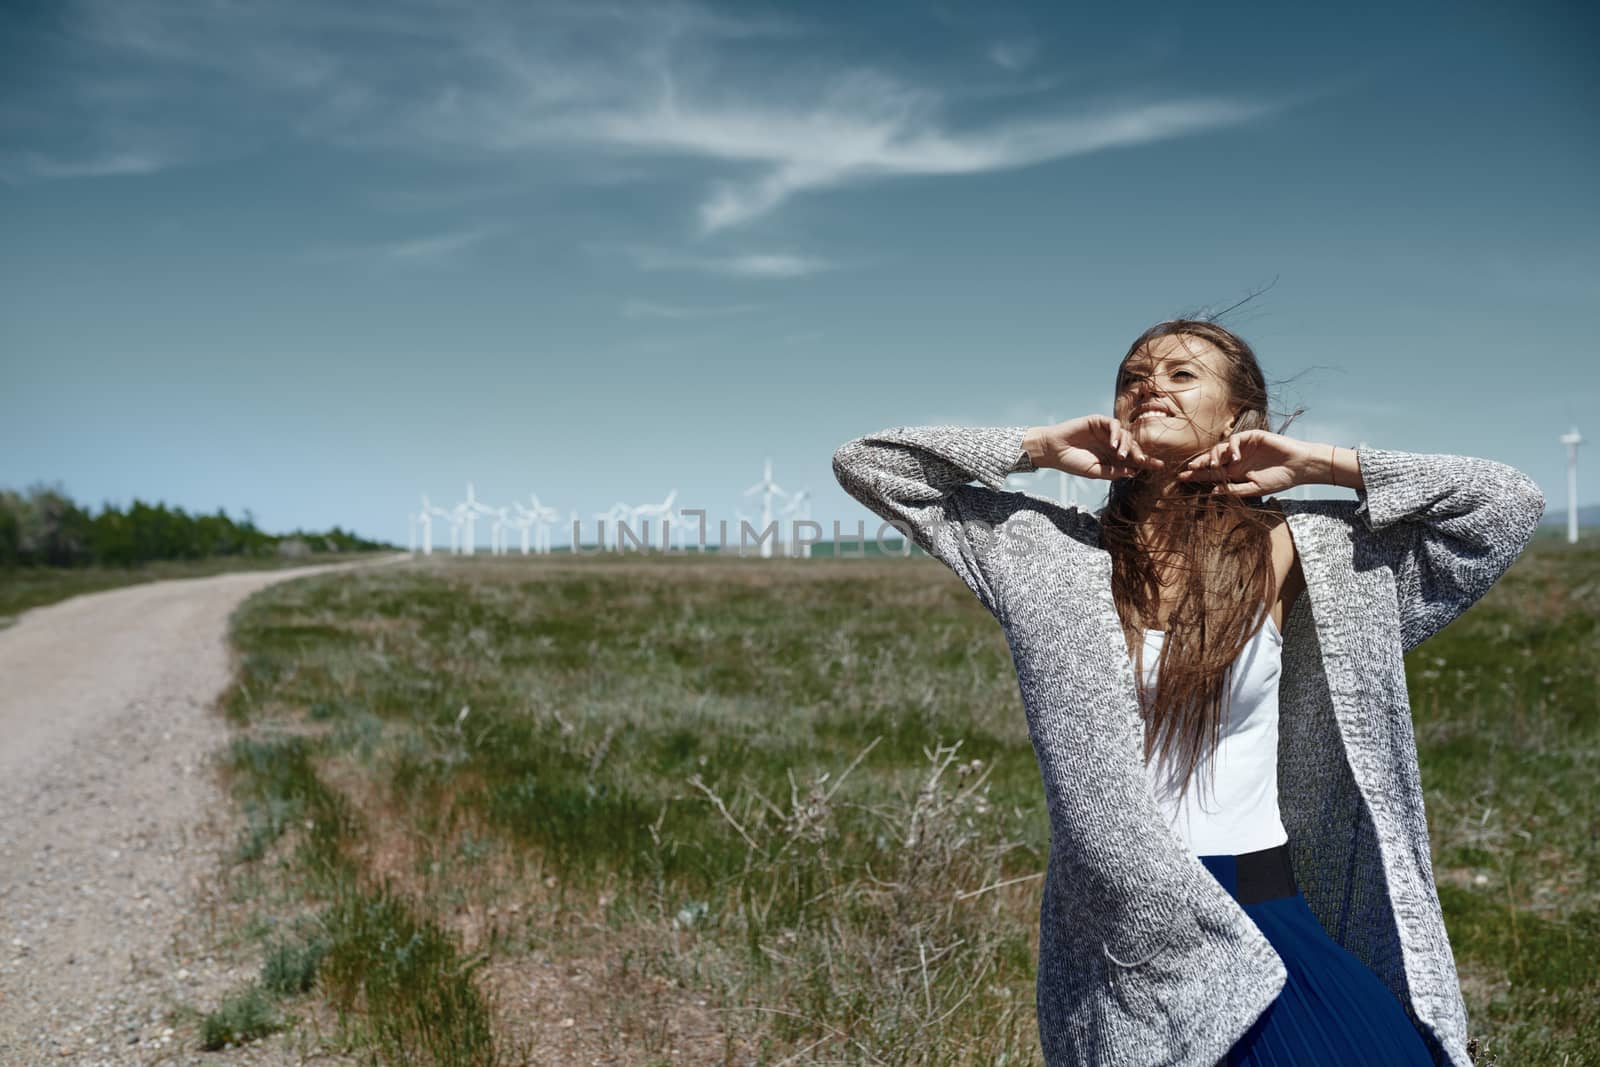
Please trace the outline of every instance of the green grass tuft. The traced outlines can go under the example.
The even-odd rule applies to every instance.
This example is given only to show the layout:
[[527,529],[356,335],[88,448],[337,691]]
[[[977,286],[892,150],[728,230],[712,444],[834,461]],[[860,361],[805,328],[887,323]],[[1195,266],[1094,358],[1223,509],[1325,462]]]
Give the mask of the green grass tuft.
[[270,1035],[284,1026],[272,997],[258,984],[252,983],[241,990],[231,995],[215,1010],[204,1016],[200,1025],[202,1046],[207,1051],[219,1050],[230,1044],[239,1045]]
[[499,1062],[489,1013],[472,980],[480,960],[463,960],[452,941],[436,924],[415,917],[402,899],[385,887],[375,890],[346,892],[324,917],[330,939],[321,977],[335,1007],[347,1016],[360,1012],[374,1052],[382,1062],[400,1065],[425,1062],[443,1067],[490,1067]]
[[329,945],[325,939],[318,938],[299,942],[284,941],[273,945],[264,961],[261,976],[261,985],[269,991],[282,997],[308,993],[314,986],[319,966],[327,954]]

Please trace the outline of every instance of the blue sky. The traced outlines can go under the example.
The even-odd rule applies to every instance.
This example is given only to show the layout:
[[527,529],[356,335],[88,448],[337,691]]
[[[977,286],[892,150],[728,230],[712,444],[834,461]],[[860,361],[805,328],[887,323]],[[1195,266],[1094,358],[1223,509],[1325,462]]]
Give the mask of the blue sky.
[[[866,516],[833,482],[829,459],[843,440],[886,426],[952,422],[1014,426],[1109,410],[1112,374],[1130,341],[1154,321],[1250,302],[1221,319],[1253,344],[1283,411],[1307,407],[1289,434],[1318,442],[1481,455],[1525,469],[1563,510],[1566,426],[1600,439],[1592,314],[1600,294],[1594,17],[1575,4],[1475,5],[1059,5],[487,4],[103,0],[6,7],[0,74],[0,486],[58,481],[79,502],[162,500],[197,511],[252,512],[266,530],[336,525],[403,543],[420,492],[451,505],[471,482],[492,505],[537,495],[592,528],[593,511],[665,497],[732,519],[768,455],[784,488],[811,488],[823,523]],[[1600,476],[1587,475],[1579,502],[1600,501]]]

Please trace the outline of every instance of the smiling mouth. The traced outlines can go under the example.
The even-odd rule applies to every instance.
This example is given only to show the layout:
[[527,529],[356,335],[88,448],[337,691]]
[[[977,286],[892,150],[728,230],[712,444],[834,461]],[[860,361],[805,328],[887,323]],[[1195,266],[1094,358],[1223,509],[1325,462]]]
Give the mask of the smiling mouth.
[[1153,419],[1161,419],[1173,417],[1164,412],[1158,411],[1150,411],[1136,416],[1134,420],[1135,424]]

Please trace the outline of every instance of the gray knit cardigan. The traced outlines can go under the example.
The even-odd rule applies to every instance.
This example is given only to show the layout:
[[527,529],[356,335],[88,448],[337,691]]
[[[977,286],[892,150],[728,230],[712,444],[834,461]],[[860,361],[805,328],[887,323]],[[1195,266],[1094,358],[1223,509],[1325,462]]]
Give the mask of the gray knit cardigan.
[[[1098,515],[1005,488],[1005,475],[1034,469],[1021,444],[1027,427],[897,427],[847,442],[832,457],[841,487],[953,570],[1000,623],[1008,640],[1048,808],[1052,840],[1041,898],[1036,1005],[1041,1046],[1048,1065],[1214,1065],[1273,1001],[1287,980],[1283,961],[1242,909],[1162,819],[1142,770],[1142,728],[1131,664],[1113,600],[1110,556],[1100,545]],[[1402,656],[1478,600],[1523,551],[1545,506],[1539,486],[1515,468],[1487,459],[1363,448],[1356,453],[1364,484],[1356,501],[1280,499],[1308,583],[1283,626],[1278,777],[1280,810],[1299,887],[1325,931],[1372,969],[1405,1006],[1439,1064],[1468,1067],[1465,1009],[1436,891]]]

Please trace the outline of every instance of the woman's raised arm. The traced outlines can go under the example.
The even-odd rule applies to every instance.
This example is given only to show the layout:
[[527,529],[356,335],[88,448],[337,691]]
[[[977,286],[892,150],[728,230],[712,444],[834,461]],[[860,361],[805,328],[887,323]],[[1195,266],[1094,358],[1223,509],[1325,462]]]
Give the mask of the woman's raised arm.
[[[854,439],[839,447],[833,455],[833,470],[840,485],[855,499],[911,537],[918,546],[950,567],[997,618],[999,612],[980,559],[990,546],[993,527],[1010,513],[1003,495],[1006,474],[1036,469],[1022,445],[1030,427],[929,426],[892,428]],[[975,479],[983,483],[983,488],[967,485]]]
[[1358,496],[1358,567],[1362,542],[1376,550],[1395,572],[1403,646],[1408,651],[1444,627],[1485,594],[1518,557],[1532,537],[1547,502],[1532,478],[1505,463],[1467,456],[1361,448],[1356,457],[1362,484],[1355,488]]

